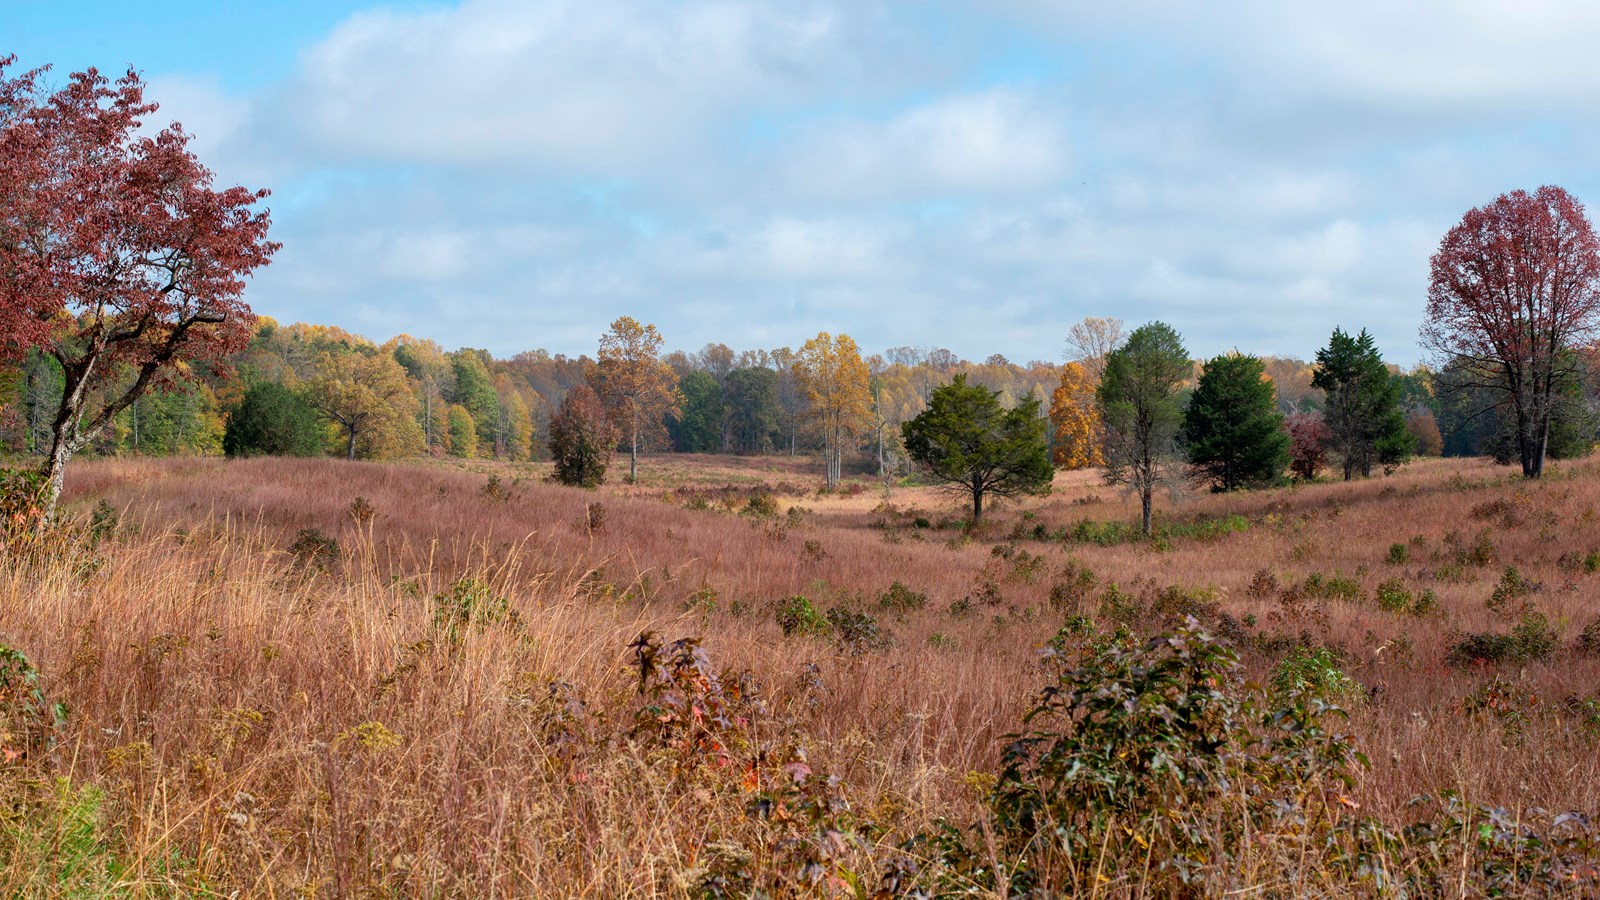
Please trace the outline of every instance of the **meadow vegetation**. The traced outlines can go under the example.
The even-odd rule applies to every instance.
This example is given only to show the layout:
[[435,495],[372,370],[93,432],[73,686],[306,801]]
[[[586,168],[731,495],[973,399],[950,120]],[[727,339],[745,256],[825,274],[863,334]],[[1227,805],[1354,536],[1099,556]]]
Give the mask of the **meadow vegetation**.
[[1424,460],[1385,478],[1199,496],[1158,517],[1149,539],[1126,525],[1139,510],[1087,472],[1058,473],[1052,495],[999,504],[972,528],[959,501],[926,487],[845,480],[825,490],[802,459],[652,456],[635,483],[589,491],[547,483],[544,464],[343,462],[319,459],[110,459],[77,464],[60,529],[28,535],[11,509],[0,575],[0,883],[4,896],[604,896],[608,897],[1217,896],[1248,887],[1269,896],[1593,895],[1600,873],[1588,817],[1600,809],[1600,531],[1597,463],[1564,462],[1530,482],[1480,461]]

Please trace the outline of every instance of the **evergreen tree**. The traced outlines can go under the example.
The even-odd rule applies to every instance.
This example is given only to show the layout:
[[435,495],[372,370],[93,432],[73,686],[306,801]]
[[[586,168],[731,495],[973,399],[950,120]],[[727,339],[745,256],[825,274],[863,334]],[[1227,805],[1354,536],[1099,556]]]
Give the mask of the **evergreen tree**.
[[1318,351],[1312,385],[1326,392],[1324,419],[1330,434],[1330,447],[1340,455],[1345,481],[1357,474],[1369,476],[1375,463],[1389,470],[1409,459],[1413,442],[1400,407],[1400,387],[1383,362],[1371,335],[1364,329],[1354,337],[1336,328],[1327,347]]
[[602,483],[618,439],[616,429],[611,425],[601,402],[593,390],[581,384],[568,393],[550,424],[550,447],[554,463],[553,478],[561,484],[594,488]]
[[1040,400],[1030,395],[1008,411],[999,403],[999,393],[977,385],[967,385],[966,375],[956,375],[952,382],[933,391],[928,409],[901,427],[910,457],[927,468],[938,479],[971,495],[973,523],[981,521],[984,496],[1010,497],[1048,494],[1054,473],[1045,438],[1045,422],[1040,413]]
[[223,435],[223,450],[230,457],[271,456],[315,456],[321,452],[325,435],[323,426],[316,411],[297,393],[275,382],[259,381],[250,385],[236,407],[231,412]]
[[1108,483],[1125,485],[1140,497],[1142,533],[1150,534],[1153,492],[1162,483],[1176,491],[1178,484],[1171,467],[1179,456],[1179,438],[1183,421],[1178,388],[1192,373],[1192,363],[1179,335],[1170,326],[1157,321],[1134,330],[1123,345],[1109,354],[1097,393],[1105,425],[1105,476]]
[[450,355],[455,385],[449,396],[450,401],[465,408],[472,418],[477,432],[475,445],[487,455],[496,445],[500,410],[499,401],[488,368],[490,358],[487,351],[464,348]]
[[1184,416],[1184,433],[1189,461],[1197,473],[1211,482],[1214,491],[1230,491],[1246,484],[1271,481],[1281,476],[1289,462],[1289,435],[1284,429],[1284,417],[1277,411],[1274,384],[1265,377],[1264,363],[1257,357],[1233,354],[1218,356],[1205,363]]

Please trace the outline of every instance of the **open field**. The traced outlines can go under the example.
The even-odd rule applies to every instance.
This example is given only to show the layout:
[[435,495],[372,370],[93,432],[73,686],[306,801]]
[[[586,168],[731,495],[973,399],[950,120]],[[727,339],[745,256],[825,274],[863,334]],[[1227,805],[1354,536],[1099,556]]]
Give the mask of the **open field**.
[[[1343,695],[1355,744],[1371,761],[1340,801],[1351,813],[1404,824],[1410,797],[1447,790],[1533,820],[1534,810],[1600,812],[1600,656],[1580,650],[1580,635],[1600,612],[1600,465],[1568,462],[1534,484],[1479,461],[1425,460],[1387,477],[1165,503],[1164,538],[1136,542],[1101,524],[1133,522],[1137,508],[1086,472],[1059,474],[1051,497],[1002,506],[974,533],[960,528],[962,501],[929,488],[874,485],[819,496],[811,461],[781,458],[663,457],[642,461],[640,483],[588,492],[544,484],[539,467],[348,463],[329,460],[105,460],[74,465],[67,505],[83,515],[106,503],[121,521],[97,546],[86,535],[11,554],[0,568],[0,643],[20,649],[39,670],[42,695],[71,709],[55,740],[0,766],[14,809],[54,810],[85,844],[64,870],[62,831],[11,851],[0,892],[94,896],[110,884],[135,895],[354,896],[694,896],[732,846],[764,865],[790,860],[812,820],[751,817],[749,801],[780,791],[782,765],[797,760],[840,779],[822,805],[847,804],[860,839],[836,854],[872,894],[899,844],[938,821],[975,822],[1005,745],[1045,682],[1038,652],[1075,613],[1148,634],[1185,611],[1238,644],[1247,676],[1264,684],[1294,645],[1329,646],[1358,686]],[[697,638],[710,663],[678,673],[709,700],[679,708],[672,691],[642,696],[629,645],[643,632]],[[815,606],[869,613],[893,644],[783,633],[778,613],[797,594]],[[1242,878],[1281,894],[1362,895],[1373,890],[1262,851]],[[1507,662],[1446,662],[1466,632],[1507,634],[1536,620],[1542,613],[1552,645]],[[1139,874],[1109,871],[1097,883],[1106,895],[1139,894]],[[825,878],[793,891],[846,896],[845,885]],[[735,724],[698,731],[700,712]],[[338,546],[299,539],[310,528]]]

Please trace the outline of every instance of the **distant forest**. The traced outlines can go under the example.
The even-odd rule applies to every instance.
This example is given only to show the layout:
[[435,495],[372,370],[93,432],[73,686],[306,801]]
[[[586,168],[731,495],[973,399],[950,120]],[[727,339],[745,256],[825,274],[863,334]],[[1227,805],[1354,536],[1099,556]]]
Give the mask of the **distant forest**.
[[[263,316],[248,347],[216,366],[203,365],[140,397],[87,449],[99,455],[220,455],[230,451],[344,455],[372,459],[432,456],[526,461],[546,458],[550,418],[570,390],[588,379],[594,360],[533,349],[502,360],[479,348],[446,350],[435,341],[402,335],[379,344],[336,327],[295,323],[285,326]],[[659,358],[677,374],[680,407],[644,432],[644,450],[744,454],[816,452],[823,444],[807,416],[808,399],[796,376],[797,353],[789,348],[740,350],[715,342],[692,352],[672,351]],[[904,456],[894,451],[902,423],[922,412],[932,391],[959,374],[1000,394],[1003,403],[1034,395],[1047,411],[1063,365],[1041,361],[1016,363],[997,353],[979,362],[959,358],[949,350],[901,346],[863,358],[870,373],[872,427],[860,434],[855,460],[893,465]],[[1493,410],[1470,390],[1446,391],[1449,375],[1419,366],[1407,372],[1391,366],[1420,455],[1495,455],[1497,427]],[[46,453],[63,382],[59,365],[36,351],[16,366],[0,372],[0,447],[16,455]],[[1320,412],[1324,393],[1312,386],[1313,364],[1293,357],[1263,357],[1265,372],[1275,387],[1277,407],[1285,414]],[[246,427],[240,415],[258,415],[264,407],[273,423],[293,422],[296,434],[229,438]],[[1593,437],[1593,424],[1584,419],[1575,438],[1586,450]],[[1587,384],[1573,387],[1586,411],[1595,407]]]

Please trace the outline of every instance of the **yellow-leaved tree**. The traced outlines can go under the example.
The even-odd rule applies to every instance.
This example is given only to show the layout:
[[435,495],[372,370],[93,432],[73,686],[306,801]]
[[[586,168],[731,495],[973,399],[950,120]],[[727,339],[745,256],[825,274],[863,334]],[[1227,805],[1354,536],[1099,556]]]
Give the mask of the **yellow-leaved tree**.
[[416,417],[417,402],[408,385],[405,371],[390,354],[357,352],[323,354],[316,365],[316,375],[305,385],[308,403],[326,419],[341,430],[346,458],[383,458],[417,455],[423,451],[423,436]]
[[853,339],[843,333],[836,338],[823,331],[802,347],[795,361],[795,370],[802,390],[809,403],[809,419],[823,437],[826,483],[830,488],[837,484],[841,476],[843,455],[847,442],[871,429],[873,421],[873,402],[870,390],[870,372]]
[[1053,461],[1057,467],[1072,470],[1104,465],[1100,438],[1101,422],[1095,395],[1097,385],[1083,365],[1076,362],[1069,362],[1062,367],[1059,382],[1052,395],[1049,414],[1055,429]]
[[608,332],[601,337],[596,362],[587,374],[592,387],[601,400],[611,421],[630,444],[630,482],[636,479],[638,452],[641,442],[665,433],[664,416],[679,411],[680,399],[675,371],[660,359],[661,337],[654,324],[642,324],[625,315],[614,321]]

